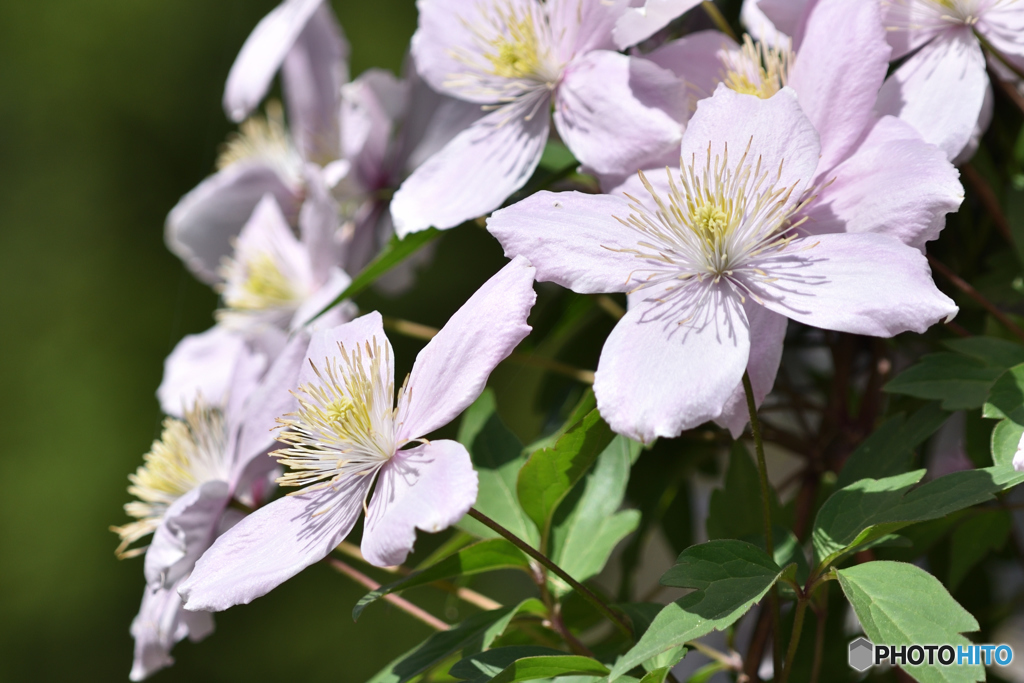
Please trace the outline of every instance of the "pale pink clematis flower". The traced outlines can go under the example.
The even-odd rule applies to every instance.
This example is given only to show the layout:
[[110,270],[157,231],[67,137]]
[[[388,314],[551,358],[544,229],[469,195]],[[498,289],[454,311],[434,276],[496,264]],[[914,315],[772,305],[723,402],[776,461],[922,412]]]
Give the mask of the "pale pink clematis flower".
[[[892,116],[878,117],[872,110],[887,70],[890,52],[877,3],[819,0],[786,17],[786,26],[800,37],[794,40],[762,24],[761,32],[775,42],[767,45],[747,38],[741,47],[717,31],[704,31],[664,45],[647,57],[678,74],[696,99],[707,96],[723,83],[734,91],[763,98],[773,97],[783,87],[791,88],[818,135],[821,151],[814,181],[819,190],[792,217],[802,235],[848,232],[870,232],[888,235],[923,250],[926,242],[938,237],[948,213],[957,210],[964,196],[957,172],[938,148],[924,141],[911,126]],[[764,311],[750,320],[752,337],[760,340],[748,367],[758,405],[772,388],[781,356],[786,319]],[[743,389],[738,386],[718,422],[738,435],[748,420]],[[614,193],[641,194],[645,191],[637,177],[601,179],[604,187]],[[651,183],[663,194],[669,190],[666,176],[658,170],[678,160],[667,157],[645,163]]]
[[635,198],[542,192],[492,215],[487,225],[509,255],[524,255],[536,266],[538,280],[555,282],[580,293],[630,292],[630,309],[607,339],[598,365],[594,388],[602,415],[615,431],[645,442],[673,435],[726,414],[750,362],[774,375],[778,362],[755,357],[779,353],[786,318],[826,329],[886,337],[909,330],[920,331],[958,312],[953,302],[937,290],[922,252],[887,235],[856,232],[802,237],[792,219],[814,191],[820,152],[818,135],[788,87],[767,100],[735,93],[722,85],[712,98],[701,101],[683,137],[680,172],[670,171],[665,192],[648,183]]
[[635,45],[648,38],[691,9],[701,4],[701,0],[644,0],[642,6],[632,7],[619,18],[614,29],[613,34],[617,46],[622,49]]
[[549,135],[552,108],[556,131],[575,156],[587,167],[603,173],[626,172],[636,168],[636,161],[673,147],[678,143],[680,123],[686,116],[685,102],[672,74],[643,59],[613,52],[612,28],[628,6],[626,0],[468,0],[419,0],[419,26],[411,44],[418,73],[439,92],[483,107],[488,114],[453,138],[439,153],[420,166],[399,188],[391,205],[396,231],[401,236],[433,226],[444,230],[495,209],[526,182],[538,164]]
[[[174,662],[169,653],[174,644],[186,637],[197,642],[214,630],[210,615],[185,612],[176,588],[190,572],[196,560],[215,539],[243,516],[228,504],[234,497],[250,507],[260,505],[271,489],[269,458],[257,458],[268,451],[274,440],[269,430],[279,409],[291,407],[287,400],[267,393],[262,376],[274,383],[281,374],[295,376],[303,355],[287,347],[270,369],[265,371],[266,358],[240,344],[223,400],[211,403],[197,392],[178,417],[166,418],[162,435],[145,457],[145,463],[130,478],[129,492],[138,499],[125,505],[125,510],[136,521],[113,529],[122,539],[117,551],[122,558],[145,554],[144,570],[147,584],[140,609],[130,629],[135,641],[135,656],[130,678],[139,681]],[[190,364],[193,359],[181,354],[168,362],[169,373],[179,378],[175,386],[184,389],[188,372],[175,366]],[[128,548],[151,533],[153,537],[149,547]]]
[[1019,0],[881,0],[886,12],[885,21],[895,60],[910,55],[887,80],[879,95],[877,111],[898,116],[912,125],[929,141],[941,147],[951,161],[969,158],[977,147],[978,140],[992,119],[992,94],[981,41],[985,41],[1018,69],[1024,68],[1024,3]]
[[[423,437],[450,422],[480,394],[492,369],[531,331],[525,321],[536,298],[532,287],[535,271],[525,259],[516,258],[480,288],[420,353],[396,401],[392,352],[378,313],[370,313],[347,324],[315,333],[298,379],[297,408],[279,420],[284,428],[277,438],[289,446],[275,453],[291,470],[279,480],[280,484],[306,487],[253,513],[216,541],[179,590],[189,610],[217,611],[255,599],[329,554],[348,534],[365,508],[367,512],[361,550],[368,561],[381,567],[402,563],[414,545],[416,528],[435,533],[457,522],[477,499],[477,477],[464,446],[449,440],[428,441]],[[375,482],[373,497],[366,501]]]

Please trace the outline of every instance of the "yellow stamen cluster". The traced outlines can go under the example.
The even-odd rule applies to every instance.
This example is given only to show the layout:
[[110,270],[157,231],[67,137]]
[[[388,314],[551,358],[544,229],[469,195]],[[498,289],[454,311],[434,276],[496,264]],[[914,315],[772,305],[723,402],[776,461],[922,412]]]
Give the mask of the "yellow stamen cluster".
[[748,35],[744,35],[743,46],[737,51],[730,51],[723,53],[722,58],[726,66],[726,71],[723,80],[727,87],[742,94],[755,95],[766,100],[783,88],[788,83],[788,73],[793,54],[788,46],[778,48],[767,46],[760,42],[756,42]]
[[513,9],[509,7],[508,11],[496,10],[506,29],[506,33],[501,33],[490,41],[490,50],[483,55],[490,64],[490,73],[504,78],[521,79],[533,78],[540,70],[539,43],[533,16],[529,14],[522,18],[518,17]]
[[395,453],[394,398],[394,383],[390,373],[390,352],[387,346],[382,347],[375,338],[351,352],[342,345],[338,345],[340,357],[325,358],[322,367],[310,362],[318,381],[302,385],[296,395],[300,409],[277,420],[284,428],[277,439],[290,447],[273,452],[280,463],[290,468],[277,482],[284,486],[310,486],[302,491],[326,488],[346,476],[371,476]]
[[181,496],[202,483],[227,478],[226,446],[227,440],[226,425],[221,411],[208,405],[200,398],[191,410],[186,411],[184,420],[169,417],[164,421],[162,434],[144,457],[144,462],[130,478],[129,493],[138,499],[124,505],[125,512],[137,521],[118,527],[110,527],[122,539],[115,552],[122,559],[139,555],[145,551],[145,547],[127,550],[131,544],[156,530],[169,506]]
[[290,306],[301,298],[294,285],[282,272],[272,254],[263,250],[241,261],[227,258],[222,268],[222,274],[228,283],[241,281],[240,286],[227,287],[223,289],[225,303],[228,308],[241,311],[258,311]]
[[275,164],[285,160],[297,160],[301,165],[301,160],[291,141],[284,119],[283,109],[279,101],[271,100],[265,105],[266,116],[252,116],[242,123],[238,132],[231,134],[223,145],[217,160],[217,169],[223,169],[240,161],[259,160]]

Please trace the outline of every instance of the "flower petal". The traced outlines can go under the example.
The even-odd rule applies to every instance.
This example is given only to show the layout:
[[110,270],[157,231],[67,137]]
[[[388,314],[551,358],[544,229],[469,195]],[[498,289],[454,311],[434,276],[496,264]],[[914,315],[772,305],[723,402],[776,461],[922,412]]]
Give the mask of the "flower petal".
[[227,116],[240,123],[259,103],[267,91],[274,76],[310,18],[321,4],[323,0],[285,0],[260,21],[246,40],[230,70],[226,85],[223,103]]
[[968,28],[945,31],[902,64],[885,82],[878,95],[876,110],[879,114],[891,114],[909,123],[929,142],[941,148],[951,160],[957,157],[970,141],[982,111],[987,87],[989,83],[984,58],[979,43]]
[[777,178],[774,169],[779,169],[777,187],[797,186],[794,198],[798,196],[807,180],[813,178],[818,164],[820,150],[818,136],[812,124],[803,113],[793,90],[787,87],[769,99],[737,93],[720,83],[713,97],[700,101],[682,138],[681,157],[685,164],[693,163],[695,168],[704,168],[710,151],[712,167],[727,144],[729,167],[736,169],[745,150],[749,150],[747,158],[750,163],[760,159],[762,169],[773,169],[772,179]]
[[244,336],[218,325],[198,334],[188,335],[181,340],[164,362],[164,375],[156,393],[163,412],[168,415],[183,417],[185,409],[193,404],[199,394],[213,405],[222,405],[226,398],[237,361],[246,351],[246,342]]
[[[328,279],[313,295],[306,299],[296,312],[291,323],[291,329],[295,330],[312,321],[315,316],[344,292],[352,280],[345,272],[338,268],[332,268],[329,272]],[[346,317],[351,317],[347,299],[338,306]]]
[[187,637],[194,642],[201,641],[214,630],[213,616],[205,612],[192,613],[183,609],[182,602],[175,587],[153,591],[146,587],[140,609],[131,626],[131,634],[135,640],[134,659],[129,678],[133,681],[142,681],[158,671],[173,664],[174,660],[169,654],[174,644]]
[[697,101],[711,96],[722,79],[725,68],[719,56],[720,51],[738,49],[735,41],[719,31],[706,30],[686,35],[682,38],[666,43],[646,55],[647,59],[662,67],[670,70],[685,82],[689,102],[688,106],[690,110],[695,109]]
[[178,589],[187,610],[221,611],[238,604],[246,604],[263,595],[312,564],[326,557],[350,532],[362,511],[363,502],[372,480],[371,476],[349,477],[329,488],[281,498],[253,512],[217,539],[197,563],[191,575]]
[[554,119],[559,134],[578,160],[598,173],[630,173],[640,169],[649,158],[673,151],[678,146],[687,112],[687,103],[684,86],[670,71],[642,58],[601,50],[574,61],[566,70],[555,101]]
[[793,47],[800,48],[809,10],[816,4],[818,0],[758,0],[756,4],[761,13],[771,21],[776,31],[793,38]]
[[[749,374],[756,404],[759,407],[773,387],[781,360],[788,321],[786,317],[773,312],[748,298],[743,307],[749,324],[750,353],[746,370]],[[722,413],[715,421],[719,425],[728,429],[734,439],[739,438],[749,420],[749,412],[742,380],[735,388],[726,403]]]
[[165,231],[165,239],[170,250],[182,259],[192,272],[202,281],[213,284],[222,280],[217,272],[222,259],[232,253],[232,239],[238,235],[260,201],[267,193],[274,196],[285,215],[294,217],[298,214],[299,198],[272,168],[263,164],[241,162],[232,165],[206,179],[181,199],[168,215]]
[[304,158],[322,163],[338,157],[340,152],[339,123],[339,112],[341,89],[349,77],[347,60],[349,47],[335,16],[328,3],[322,3],[311,16],[284,58],[282,69],[283,88],[288,107],[290,131]]
[[669,24],[673,20],[700,4],[700,0],[646,0],[644,6],[631,8],[618,20],[613,33],[614,39],[619,48],[623,49],[641,42]]
[[526,321],[536,298],[533,285],[535,270],[526,259],[518,256],[480,287],[418,355],[410,375],[397,415],[399,443],[424,436],[445,425],[457,416],[481,394],[491,372],[532,331]]
[[303,363],[299,373],[299,385],[321,383],[311,365],[316,365],[322,372],[329,359],[340,359],[339,345],[343,346],[348,354],[352,354],[358,349],[365,364],[369,367],[366,345],[375,340],[384,354],[385,364],[382,368],[386,379],[394,378],[394,356],[392,348],[383,328],[382,318],[379,312],[373,311],[350,322],[332,327],[318,330],[313,333],[306,356],[307,362]]
[[396,233],[401,237],[433,226],[440,229],[452,228],[465,221],[488,213],[499,207],[505,199],[525,184],[538,164],[548,137],[547,95],[542,102],[521,101],[490,113],[451,140],[441,151],[415,170],[394,195],[391,207]]
[[881,8],[877,2],[850,2],[846,0],[822,0],[816,4],[808,19],[805,36],[789,73],[788,84],[798,93],[800,106],[817,130],[821,143],[820,168],[831,168],[847,156],[855,147],[865,131],[874,121],[873,109],[878,92],[886,76],[891,51],[881,19]]
[[207,481],[187,492],[170,505],[155,533],[145,556],[144,570],[147,582],[151,589],[168,588],[183,578],[193,567],[196,561],[203,554],[213,541],[213,536],[221,515],[230,498],[229,487],[225,481]]
[[937,147],[925,142],[909,124],[890,116],[885,116],[876,122],[852,155],[821,179],[830,183],[822,188],[806,212],[809,219],[801,228],[813,234],[841,232],[872,232],[889,235],[905,243],[923,250],[926,242],[937,238],[945,223],[946,214],[957,210],[964,198],[963,188],[958,179],[958,172]]
[[636,256],[618,250],[636,247],[636,237],[632,230],[615,220],[616,215],[625,220],[630,214],[628,203],[623,197],[607,195],[591,195],[573,191],[556,193],[541,191],[509,207],[497,211],[488,218],[487,227],[502,245],[507,257],[524,256],[537,268],[536,279],[541,282],[551,281],[580,293],[624,292],[628,289],[629,273],[637,266]]
[[624,13],[628,11],[629,0],[603,0],[599,2],[591,2],[587,0],[547,0],[547,11],[552,30],[559,47],[558,55],[561,62],[567,62],[577,56],[581,56],[592,50],[618,49],[612,37],[614,27]]
[[922,333],[933,324],[953,317],[958,310],[954,303],[936,288],[924,254],[886,235],[862,233],[858,234],[831,234],[794,240],[784,250],[750,265],[762,269],[773,282],[763,283],[752,281],[747,283],[769,309],[803,323],[824,329],[882,337],[889,337],[907,331]]
[[791,38],[778,28],[759,6],[758,0],[744,0],[741,8],[740,21],[746,28],[748,33],[756,40],[773,47],[778,47],[791,44]]
[[400,451],[381,469],[369,507],[361,545],[362,554],[368,562],[376,566],[394,566],[404,562],[415,542],[415,529],[436,533],[458,522],[476,501],[478,489],[478,478],[465,447],[455,441],[439,440],[407,450]]
[[750,341],[746,316],[737,296],[724,287],[711,286],[704,310],[684,325],[654,300],[659,295],[648,290],[632,296],[630,308],[606,340],[598,365],[594,389],[601,414],[615,432],[648,443],[659,437],[675,437],[685,430],[719,417],[727,401],[742,377],[748,361]]

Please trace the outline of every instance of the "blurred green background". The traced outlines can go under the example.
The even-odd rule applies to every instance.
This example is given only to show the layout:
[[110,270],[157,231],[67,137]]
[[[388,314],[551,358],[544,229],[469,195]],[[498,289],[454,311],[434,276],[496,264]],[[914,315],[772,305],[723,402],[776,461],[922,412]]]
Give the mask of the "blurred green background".
[[[51,0],[44,2],[0,2],[0,302],[2,317],[0,379],[4,435],[0,466],[0,681],[126,681],[133,651],[128,629],[143,593],[142,560],[116,561],[110,524],[123,524],[127,479],[159,431],[161,418],[155,396],[164,358],[183,335],[208,328],[216,301],[163,246],[163,218],[179,197],[212,171],[217,147],[231,128],[219,107],[223,86],[231,62],[253,25],[276,4],[273,0]],[[157,681],[362,681],[430,631],[382,603],[354,624],[348,614],[363,591],[321,564],[253,604],[217,616],[217,631],[202,644],[181,643],[174,652],[178,664],[153,678]],[[375,0],[371,3],[337,2],[335,8],[352,45],[353,75],[373,65],[398,70],[415,24],[414,0]],[[451,273],[474,250],[473,264],[461,280],[395,303],[397,313],[416,310],[420,321],[437,325],[502,261],[500,250],[480,231],[446,236],[431,273]],[[405,367],[419,344],[395,344]],[[443,599],[425,593],[419,601],[440,614]]]

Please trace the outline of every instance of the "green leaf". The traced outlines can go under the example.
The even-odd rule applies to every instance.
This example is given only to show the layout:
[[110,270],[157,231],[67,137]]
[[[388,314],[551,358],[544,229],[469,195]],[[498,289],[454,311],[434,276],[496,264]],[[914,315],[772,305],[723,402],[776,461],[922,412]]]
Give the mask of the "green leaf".
[[641,514],[635,510],[620,510],[629,478],[631,465],[643,445],[619,435],[605,449],[598,458],[593,470],[577,489],[583,489],[579,495],[566,498],[557,511],[551,530],[551,556],[554,561],[578,581],[584,581],[599,573],[617,544],[638,526]]
[[1012,461],[1024,432],[1024,426],[1005,418],[995,426],[991,436],[991,450],[993,462],[997,465],[1012,465]]
[[546,614],[546,608],[538,599],[531,598],[513,607],[507,607],[475,615],[446,631],[435,633],[417,646],[395,659],[367,683],[403,683],[424,672],[460,650],[476,652],[487,649],[504,630],[515,616],[521,613],[541,615]]
[[345,300],[353,298],[370,286],[379,278],[424,246],[441,235],[441,231],[429,227],[429,229],[410,234],[403,239],[399,239],[395,235],[381,251],[351,282],[346,289],[331,302],[306,323],[311,322]]
[[1005,510],[990,510],[971,516],[957,526],[952,535],[950,547],[950,562],[948,584],[949,589],[954,591],[974,566],[981,561],[992,551],[1000,550],[1005,544],[1012,527],[1012,520]]
[[457,576],[467,576],[499,569],[518,568],[528,569],[529,565],[528,559],[523,552],[503,538],[494,538],[481,541],[460,550],[436,564],[372,591],[359,600],[353,609],[352,617],[356,621],[367,606],[387,594]]
[[522,508],[540,531],[542,540],[547,538],[551,518],[557,506],[586,472],[597,457],[612,441],[614,435],[595,408],[562,436],[552,448],[546,448],[532,454],[519,472],[517,487],[518,498]]
[[571,152],[564,144],[550,140],[546,145],[539,163],[539,167],[552,172],[561,170],[568,166],[575,165],[579,163]]
[[[478,474],[479,488],[475,508],[535,547],[539,546],[539,535],[536,528],[519,504],[516,494],[516,483],[519,472],[526,460],[521,454],[522,446],[516,436],[505,426],[497,415],[494,394],[489,388],[464,413],[457,438],[469,451]],[[497,533],[472,518],[464,517],[456,526],[480,538],[497,538]]]
[[943,341],[943,345],[954,351],[981,361],[990,367],[998,367],[1006,369],[1024,362],[1024,348],[1021,344],[993,337],[976,336],[966,338]]
[[730,626],[764,596],[783,572],[764,551],[749,543],[735,540],[716,540],[686,549],[679,557],[676,565],[662,577],[662,584],[697,589],[663,608],[637,643],[615,664],[610,679],[614,679],[655,656],[715,630]]
[[[981,407],[984,403],[989,390],[1007,366],[990,365],[980,357],[954,352],[942,352],[924,356],[918,364],[911,367],[890,381],[884,388],[885,392],[909,395],[918,398],[941,401],[943,410],[971,409]],[[988,339],[995,343],[1003,340]]]
[[588,414],[596,408],[596,398],[591,387],[588,387],[574,407],[565,422],[552,434],[536,441],[526,447],[523,454],[527,457],[538,450],[554,447],[557,442],[568,430],[579,422]]
[[878,480],[864,479],[834,493],[819,510],[812,533],[816,562],[820,567],[834,562],[842,555],[910,524],[939,518],[958,510],[993,499],[994,494],[1024,481],[1024,475],[1004,465],[994,467],[956,472],[914,488],[926,472],[921,470]]
[[664,683],[668,673],[671,669],[671,667],[661,667],[649,671],[640,681],[640,683]]
[[[959,605],[936,578],[914,565],[896,562],[878,561],[865,563],[837,571],[838,579],[843,591],[853,607],[867,636],[875,643],[891,645],[929,644],[935,643],[957,645],[970,643],[961,633],[977,631],[980,627],[974,617]],[[937,664],[916,666],[906,665],[901,667],[921,683],[971,682],[986,680],[984,670],[981,665],[941,666]]]
[[901,412],[885,422],[860,445],[847,459],[837,479],[836,487],[841,489],[857,481],[868,477],[877,479],[906,472],[909,468],[913,451],[939,428],[950,415],[933,402],[926,405],[908,418]]
[[[732,446],[723,489],[716,489],[711,495],[706,528],[709,539],[730,538],[738,539],[763,536],[764,528],[760,487],[758,469],[743,442],[735,441]],[[773,518],[778,518],[778,504],[773,492],[771,503]]]
[[513,683],[519,681],[525,681],[550,678],[560,676],[580,675],[589,676],[606,676],[609,672],[608,668],[596,660],[584,656],[563,654],[561,655],[545,655],[525,658],[512,663],[497,675],[490,679],[491,683]]
[[518,645],[516,646],[500,647],[471,655],[455,663],[448,672],[450,676],[464,680],[489,679],[499,674],[508,666],[518,660],[527,657],[547,655],[561,656],[566,652],[547,647],[532,645]]
[[1009,369],[998,378],[991,388],[983,408],[983,416],[990,418],[1008,418],[1019,424],[1024,424],[1024,363]]

